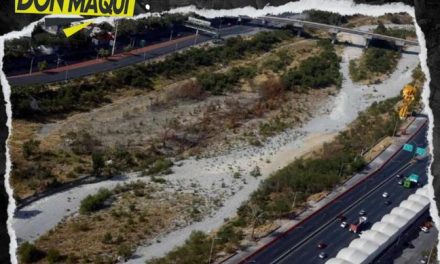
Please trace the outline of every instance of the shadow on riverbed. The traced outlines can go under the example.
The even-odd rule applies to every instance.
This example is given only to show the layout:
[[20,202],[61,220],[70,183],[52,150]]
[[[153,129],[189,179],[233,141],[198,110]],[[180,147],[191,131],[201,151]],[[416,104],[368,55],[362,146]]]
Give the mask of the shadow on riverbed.
[[20,210],[15,212],[14,217],[20,219],[28,219],[33,217],[43,212],[39,210]]

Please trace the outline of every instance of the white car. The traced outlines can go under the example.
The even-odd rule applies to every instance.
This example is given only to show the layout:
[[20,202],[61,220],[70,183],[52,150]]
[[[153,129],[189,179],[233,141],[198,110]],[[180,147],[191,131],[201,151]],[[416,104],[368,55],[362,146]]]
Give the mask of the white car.
[[386,192],[385,191],[382,195],[382,197],[387,198],[389,197],[389,194]]
[[323,259],[327,257],[327,254],[325,252],[321,252],[319,255],[319,258]]
[[428,233],[429,231],[429,230],[426,226],[422,226],[421,229],[423,232]]
[[340,227],[345,228],[347,225],[347,221],[346,223],[345,221],[341,223],[340,226]]

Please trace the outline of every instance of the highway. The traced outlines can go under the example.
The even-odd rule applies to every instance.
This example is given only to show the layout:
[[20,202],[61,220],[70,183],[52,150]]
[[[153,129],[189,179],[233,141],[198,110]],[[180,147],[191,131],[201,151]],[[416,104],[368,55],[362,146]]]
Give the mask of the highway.
[[[424,185],[427,181],[426,171],[428,159],[412,164],[408,164],[414,154],[400,150],[383,168],[363,182],[341,196],[305,221],[298,224],[295,228],[241,263],[296,263],[300,260],[302,264],[309,264],[323,263],[329,258],[335,257],[339,250],[349,245],[350,242],[359,236],[348,231],[348,228],[343,229],[335,219],[340,214],[346,215],[348,224],[353,222],[359,217],[358,212],[362,209],[366,211],[368,222],[365,228],[369,228],[373,223],[378,221],[394,207],[404,200],[411,194],[415,192],[417,188],[406,189],[397,183],[396,172],[400,171],[405,176],[413,172],[420,175],[420,180]],[[422,147],[427,146],[426,135],[427,128],[426,123],[423,127],[412,139],[409,143]],[[381,196],[383,192],[389,192],[392,205],[384,205],[386,199]],[[318,258],[319,252],[325,252],[328,256],[324,259]],[[324,249],[318,249],[317,244],[322,242],[328,246]]]
[[[14,86],[49,83],[63,81],[93,74],[114,70],[123,67],[149,60],[175,52],[176,50],[180,50],[212,40],[212,37],[201,34],[199,34],[196,41],[195,36],[181,40],[176,43],[176,41],[172,42],[168,45],[162,42],[162,46],[144,53],[130,56],[124,56],[117,60],[107,60],[103,62],[81,67],[77,67],[67,66],[67,70],[60,71],[56,69],[52,69],[53,73],[42,73],[40,72],[29,75],[24,75],[8,77],[8,81],[11,86]],[[229,37],[243,34],[247,34],[258,31],[260,29],[250,26],[239,25],[225,28],[220,30],[222,37]]]

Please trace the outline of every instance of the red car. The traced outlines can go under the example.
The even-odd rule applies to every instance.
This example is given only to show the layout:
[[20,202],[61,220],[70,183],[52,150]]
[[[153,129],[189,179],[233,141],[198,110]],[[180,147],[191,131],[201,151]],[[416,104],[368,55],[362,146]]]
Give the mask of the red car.
[[317,248],[322,249],[324,249],[327,245],[325,243],[321,242],[319,244],[318,242]]

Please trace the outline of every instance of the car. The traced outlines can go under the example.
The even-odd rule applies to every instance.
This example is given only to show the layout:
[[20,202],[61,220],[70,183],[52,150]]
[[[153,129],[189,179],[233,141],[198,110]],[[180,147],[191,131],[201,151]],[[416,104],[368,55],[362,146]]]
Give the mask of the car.
[[362,209],[363,210],[360,210],[359,214],[360,216],[364,216],[366,213],[366,211]]
[[390,205],[392,203],[390,202],[392,201],[388,200],[383,203],[386,205]]
[[424,226],[422,226],[421,229],[421,231],[425,232],[423,233],[428,233],[429,231],[428,227]]
[[326,248],[327,245],[325,243],[321,242],[317,244],[317,248],[321,249]]
[[324,259],[328,256],[327,255],[325,252],[321,252],[318,256],[320,257],[318,258]]
[[400,185],[404,184],[403,183],[403,180],[399,180],[398,183]]
[[345,221],[341,223],[340,226],[340,227],[345,228],[347,225],[347,221],[346,223]]
[[342,222],[346,220],[346,217],[345,216],[341,214],[342,215],[338,215],[336,219],[338,222]]
[[382,195],[382,197],[387,198],[389,197],[389,194],[386,192],[385,191]]
[[399,174],[396,174],[397,179],[398,178],[401,178],[403,176]]

